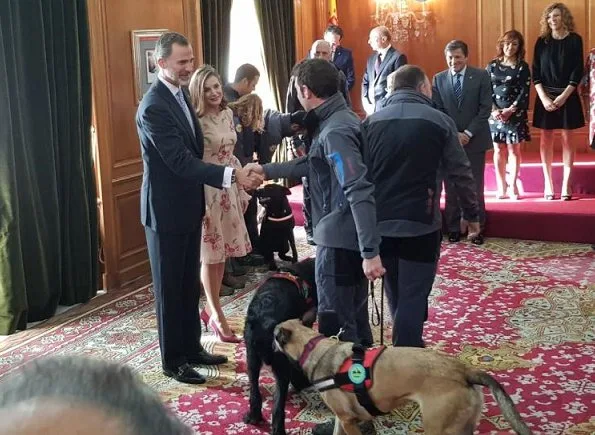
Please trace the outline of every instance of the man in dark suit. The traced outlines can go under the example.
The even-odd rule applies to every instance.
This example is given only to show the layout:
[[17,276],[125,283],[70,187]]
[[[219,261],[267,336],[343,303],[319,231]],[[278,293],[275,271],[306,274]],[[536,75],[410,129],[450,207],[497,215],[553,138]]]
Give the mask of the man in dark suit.
[[371,30],[369,37],[368,43],[376,53],[372,54],[368,59],[362,82],[362,99],[363,107],[367,114],[373,113],[382,106],[382,99],[386,96],[387,90],[387,79],[388,75],[395,71],[401,66],[407,64],[407,59],[406,55],[391,47],[391,36],[389,30],[384,26],[379,26]]
[[203,162],[203,136],[195,114],[181,88],[189,83],[194,67],[193,50],[185,36],[169,31],[160,37],[156,44],[154,57],[159,67],[159,75],[140,103],[136,117],[144,169],[141,193],[141,221],[145,229],[155,295],[160,348],[164,375],[185,383],[200,384],[206,380],[191,365],[209,365],[226,363],[227,357],[207,353],[200,343],[201,332],[198,314],[199,296],[198,270],[201,229],[204,212],[204,184],[219,188],[228,187],[236,181],[247,188],[256,187],[262,178],[244,169],[238,170]]
[[333,25],[329,25],[324,32],[324,40],[331,44],[331,57],[330,59],[340,71],[342,71],[346,78],[348,91],[351,91],[355,83],[354,63],[353,58],[352,51],[342,46],[341,41],[343,37],[343,31],[340,26]]
[[[490,115],[492,104],[492,91],[490,78],[486,70],[468,66],[468,46],[464,41],[454,40],[445,45],[445,53],[448,69],[435,75],[433,81],[432,98],[437,108],[450,116],[455,122],[458,132],[459,140],[469,159],[476,186],[476,192],[479,205],[480,225],[483,231],[485,223],[484,180],[485,158],[486,151],[492,148],[492,143],[488,119]],[[459,242],[462,232],[466,232],[467,222],[461,219],[461,209],[458,196],[451,181],[446,178],[445,183],[446,198],[445,215],[447,228],[450,242]],[[483,233],[471,239],[474,244],[483,244]]]

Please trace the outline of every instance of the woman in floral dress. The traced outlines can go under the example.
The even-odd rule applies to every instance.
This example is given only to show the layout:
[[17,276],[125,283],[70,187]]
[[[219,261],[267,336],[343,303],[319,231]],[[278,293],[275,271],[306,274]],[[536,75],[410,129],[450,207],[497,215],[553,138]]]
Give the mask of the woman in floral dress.
[[[243,257],[252,250],[243,215],[250,197],[237,183],[232,183],[230,188],[218,189],[205,185],[205,213],[203,221],[201,245],[201,279],[205,289],[207,305],[201,313],[201,318],[206,325],[208,324],[222,342],[240,342],[228,323],[221,308],[220,296],[226,257]],[[213,67],[205,65],[197,69],[192,77],[189,88],[192,103],[196,111],[204,138],[204,150],[203,161],[211,163],[241,169],[240,163],[233,153],[237,138],[232,112],[223,97],[223,88],[219,75]]]
[[[523,35],[514,29],[505,33],[499,38],[497,47],[498,51],[496,58],[488,64],[487,70],[490,75],[492,86],[492,111],[489,121],[494,147],[494,165],[496,170],[497,190],[497,199],[503,199],[509,197],[513,199],[519,199],[517,181],[521,159],[521,146],[524,141],[530,140],[527,112],[529,101],[529,93],[531,80],[529,66],[524,60],[525,51]],[[510,179],[506,181],[506,172],[507,162],[510,169]],[[508,148],[508,158],[506,153]]]

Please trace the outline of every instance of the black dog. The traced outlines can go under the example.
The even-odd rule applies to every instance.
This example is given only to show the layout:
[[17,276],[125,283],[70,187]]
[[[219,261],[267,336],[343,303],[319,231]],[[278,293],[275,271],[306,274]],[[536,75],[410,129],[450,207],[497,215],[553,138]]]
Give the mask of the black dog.
[[[255,191],[255,194],[258,198],[265,211],[261,226],[259,238],[259,251],[264,257],[269,266],[269,270],[278,270],[277,266],[274,260],[274,253],[277,252],[280,259],[294,263],[298,261],[298,257],[293,230],[295,226],[295,222],[287,196],[292,193],[288,188],[277,184],[269,184]],[[292,257],[285,255],[291,247]]]
[[263,363],[271,366],[276,382],[272,420],[272,434],[279,435],[285,434],[285,405],[290,382],[298,391],[310,385],[300,368],[292,362],[282,353],[274,351],[274,329],[277,324],[288,319],[301,318],[305,325],[311,326],[316,319],[317,293],[314,280],[315,274],[315,259],[307,259],[286,268],[287,272],[275,274],[266,280],[257,290],[249,305],[245,322],[244,337],[247,353],[247,369],[250,385],[250,411],[244,415],[244,423],[257,424],[263,421],[262,410],[262,399],[259,387],[259,376]]

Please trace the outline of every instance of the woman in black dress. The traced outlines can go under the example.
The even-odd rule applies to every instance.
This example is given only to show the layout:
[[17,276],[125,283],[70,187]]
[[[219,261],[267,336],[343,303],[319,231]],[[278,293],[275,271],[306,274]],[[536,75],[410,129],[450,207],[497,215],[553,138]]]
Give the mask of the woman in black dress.
[[561,130],[563,157],[563,180],[561,194],[563,201],[572,199],[571,184],[571,176],[574,160],[574,147],[570,139],[570,130],[584,127],[584,118],[579,96],[576,89],[583,75],[583,47],[581,37],[574,32],[574,20],[568,8],[562,3],[553,3],[544,10],[541,19],[541,33],[536,43],[533,61],[533,79],[538,96],[535,102],[533,126],[542,129],[540,149],[544,178],[544,198],[551,201],[555,198],[552,177],[553,144],[554,130]]
[[[525,49],[524,39],[521,33],[515,30],[510,30],[499,38],[497,46],[497,57],[487,65],[487,70],[490,75],[492,86],[492,111],[489,121],[494,147],[494,161],[498,189],[497,198],[502,199],[509,197],[513,199],[519,199],[517,180],[521,158],[521,144],[530,139],[527,114],[531,79],[529,65],[524,61]],[[506,176],[507,160],[510,171],[510,177],[507,183]],[[508,148],[508,156],[505,154]]]

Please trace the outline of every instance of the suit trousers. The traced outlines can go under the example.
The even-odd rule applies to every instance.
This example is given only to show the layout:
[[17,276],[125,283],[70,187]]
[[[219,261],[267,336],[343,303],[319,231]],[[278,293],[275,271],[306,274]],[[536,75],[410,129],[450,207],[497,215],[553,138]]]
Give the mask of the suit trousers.
[[258,206],[257,197],[253,195],[250,200],[247,208],[244,214],[245,223],[252,247],[254,254],[258,250],[259,244],[258,220],[257,216],[258,210]]
[[200,343],[201,329],[198,314],[200,292],[199,283],[199,271],[200,229],[190,233],[176,234],[156,232],[145,226],[145,231],[153,281],[159,339],[162,363],[164,369],[173,369],[187,362],[187,358],[196,354],[203,349]]
[[325,247],[317,245],[316,253],[315,278],[318,291],[318,310],[319,332],[327,336],[332,336],[337,334],[342,327],[343,332],[340,336],[341,341],[349,341],[369,345],[373,344],[373,339],[369,321],[368,306],[367,281],[362,269],[362,259],[359,252],[344,249]]
[[441,230],[421,236],[397,238],[383,237],[380,249],[381,260],[386,270],[384,285],[393,321],[392,343],[395,346],[424,347],[423,336],[423,325],[428,317],[428,298],[431,291],[437,270],[442,236]]
[[[486,151],[481,152],[467,153],[467,156],[470,162],[472,174],[475,181],[477,198],[479,207],[479,220],[482,232],[484,228],[486,217],[485,209],[484,186],[484,176]],[[453,183],[446,177],[444,182],[445,186],[445,219],[448,232],[460,232],[460,222],[462,214],[459,197],[456,189]]]

